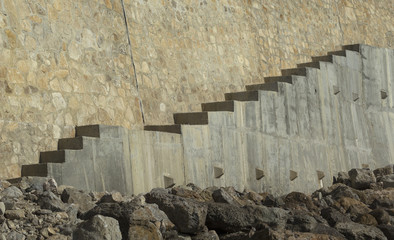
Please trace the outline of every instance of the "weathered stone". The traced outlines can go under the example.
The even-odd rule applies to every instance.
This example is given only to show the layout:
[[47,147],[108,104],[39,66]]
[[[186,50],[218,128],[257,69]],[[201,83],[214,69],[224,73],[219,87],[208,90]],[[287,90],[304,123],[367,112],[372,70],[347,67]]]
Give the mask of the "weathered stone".
[[122,235],[119,228],[119,224],[117,220],[112,218],[99,215],[95,215],[92,219],[81,223],[73,233],[73,239],[89,240],[94,239],[104,239],[108,240],[113,239],[122,239]]
[[341,222],[337,224],[336,223],[335,228],[348,239],[377,239],[385,240],[387,239],[383,233],[382,231],[381,231],[377,228],[373,226],[368,226],[352,222]]
[[327,226],[323,224],[318,223],[315,227],[311,232],[317,234],[321,234],[331,236],[337,239],[345,240],[346,238],[334,228]]
[[287,211],[277,208],[268,208],[264,206],[249,206],[239,207],[227,204],[219,203],[208,203],[208,211],[206,224],[209,229],[220,231],[230,232],[246,231],[252,227],[255,227],[258,231],[262,224],[266,224],[274,228],[283,229],[285,225],[287,218]]
[[154,189],[149,193],[145,195],[146,201],[148,203],[154,203],[159,206],[160,210],[164,211],[171,221],[176,225],[180,232],[185,233],[190,233],[194,234],[201,230],[205,224],[206,217],[207,213],[207,206],[195,201],[191,199],[182,198],[177,196],[171,195],[162,189]]
[[121,193],[117,192],[110,192],[112,193],[108,193],[101,197],[98,203],[113,203],[120,202],[124,201],[124,199]]
[[362,224],[366,225],[377,226],[378,224],[377,220],[372,215],[368,214],[363,214],[365,215],[360,215],[356,220],[356,222]]
[[287,194],[284,200],[286,208],[293,209],[302,209],[300,208],[311,210],[317,209],[313,202],[310,196],[308,196],[305,194],[298,192],[294,192]]
[[93,208],[95,205],[93,202],[91,197],[87,194],[82,191],[72,188],[67,188],[65,189],[64,189],[61,195],[62,202],[69,203],[69,204],[73,203],[78,205],[81,212],[85,212]]
[[2,202],[0,202],[0,216],[4,215],[6,208],[5,209],[5,204]]
[[161,233],[155,224],[154,224],[150,222],[146,222],[136,225],[132,224],[129,229],[128,235],[130,240],[137,239],[141,239],[158,240],[162,240],[163,238]]
[[382,180],[380,179],[384,176],[388,175],[393,174],[393,167],[392,165],[388,165],[388,166],[382,168],[378,168],[373,171],[374,174],[378,182]]
[[212,196],[215,202],[232,204],[233,205],[242,206],[241,201],[238,196],[235,195],[235,191],[226,191],[226,189],[222,188],[213,191]]
[[195,236],[192,237],[192,240],[219,240],[219,237],[215,231],[211,230],[212,231],[208,231],[200,233]]
[[329,224],[329,225],[333,227],[336,223],[341,222],[347,222],[351,221],[351,219],[343,213],[342,213],[337,210],[333,208],[327,208],[322,210],[321,211],[321,215]]
[[390,221],[390,215],[383,209],[380,208],[372,210],[369,214],[373,216],[376,220],[379,225],[384,225],[389,223]]
[[13,220],[17,219],[21,219],[25,217],[25,213],[23,209],[19,209],[15,210],[6,210],[4,216],[8,219]]
[[303,211],[297,211],[292,214],[287,221],[286,229],[288,229],[297,232],[309,232],[316,227],[317,223],[316,219],[307,212]]
[[22,191],[18,188],[14,186],[11,186],[0,192],[0,198],[18,198],[22,196],[24,196],[23,195]]
[[40,197],[39,196],[38,203],[42,209],[48,209],[52,211],[60,211],[58,212],[64,211],[66,210],[66,206],[59,197],[52,192],[45,191]]
[[350,185],[350,181],[349,174],[346,172],[339,172],[336,178],[334,178],[334,184],[337,183],[341,183],[346,185]]
[[378,225],[377,227],[382,231],[387,238],[387,239],[391,240],[389,239],[394,239],[394,226],[392,225]]
[[394,188],[394,174],[389,174],[391,175],[387,175],[380,178],[382,179],[380,179],[383,183],[383,188]]
[[353,169],[348,172],[352,187],[360,190],[369,188],[371,184],[376,182],[376,180],[375,176],[371,170],[367,169]]
[[13,231],[8,234],[7,235],[6,239],[9,240],[25,240],[25,236],[22,234],[15,231]]

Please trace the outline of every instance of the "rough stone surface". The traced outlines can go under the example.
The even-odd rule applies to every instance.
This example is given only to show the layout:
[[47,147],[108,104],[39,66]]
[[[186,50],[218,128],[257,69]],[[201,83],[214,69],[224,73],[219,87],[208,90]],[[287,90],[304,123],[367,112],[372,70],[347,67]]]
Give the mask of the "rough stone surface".
[[[142,120],[139,99],[141,99],[146,123],[153,124],[173,121],[170,113],[188,110],[199,110],[198,102],[221,100],[221,92],[240,90],[246,84],[259,81],[262,76],[278,75],[280,69],[292,67],[296,63],[309,61],[310,55],[321,55],[343,44],[360,42],[385,47],[392,47],[394,35],[391,26],[393,14],[389,0],[375,2],[319,0],[305,2],[241,1],[224,2],[220,1],[150,1],[110,0],[100,1],[35,0],[31,1],[8,1],[4,5],[0,23],[1,34],[0,91],[1,110],[0,115],[1,142],[0,147],[1,159],[5,159],[5,167],[0,169],[0,175],[7,178],[16,177],[20,174],[20,165],[37,162],[39,151],[54,150],[57,138],[73,136],[73,126],[97,123],[119,125],[130,128],[141,128]],[[127,25],[127,32],[121,3],[124,2]],[[354,139],[348,131],[345,139]],[[137,91],[136,81],[140,85]]]
[[78,225],[77,229],[73,233],[73,238],[76,239],[86,240],[95,239],[100,240],[98,239],[109,240],[122,239],[122,236],[119,227],[118,221],[112,218],[99,215],[96,215],[91,219]]
[[353,169],[348,172],[350,180],[352,187],[356,188],[357,189],[365,189],[369,188],[370,184],[375,183],[376,181],[376,179],[372,171],[368,169]]

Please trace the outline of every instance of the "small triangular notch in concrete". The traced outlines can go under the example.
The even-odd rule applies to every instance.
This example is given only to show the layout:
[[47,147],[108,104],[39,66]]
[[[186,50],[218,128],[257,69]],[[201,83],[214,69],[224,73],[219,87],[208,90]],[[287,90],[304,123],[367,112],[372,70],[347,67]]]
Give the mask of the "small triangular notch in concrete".
[[381,90],[381,99],[386,99],[388,96],[387,92],[385,90]]
[[352,93],[352,97],[354,102],[356,102],[359,98],[359,97],[358,93]]
[[338,86],[334,85],[333,88],[334,95],[336,95],[340,93],[340,88]]
[[325,176],[324,172],[322,171],[317,170],[317,172],[316,170],[317,174],[318,180],[322,180]]
[[176,185],[175,184],[175,183],[173,178],[168,176],[164,176],[164,184],[165,188],[170,188]]
[[265,175],[264,171],[262,169],[258,168],[256,168],[256,179],[258,180],[262,179]]
[[290,170],[290,181],[291,181],[295,180],[298,176],[298,173],[296,171]]
[[224,171],[223,168],[218,167],[214,167],[214,174],[215,178],[219,178],[224,175]]

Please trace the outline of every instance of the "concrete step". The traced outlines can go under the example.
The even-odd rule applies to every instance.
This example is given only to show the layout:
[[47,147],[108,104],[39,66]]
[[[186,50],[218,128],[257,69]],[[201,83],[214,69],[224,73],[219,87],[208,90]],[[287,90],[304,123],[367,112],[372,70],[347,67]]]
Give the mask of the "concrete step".
[[297,75],[298,76],[306,76],[306,68],[304,67],[300,68],[286,69],[281,70],[282,75],[285,76]]
[[291,76],[277,76],[269,77],[265,77],[264,80],[265,83],[278,82],[282,82],[293,83],[293,76],[289,75]]
[[40,158],[39,162],[42,163],[61,163],[65,162],[66,155],[65,150],[59,150],[57,151],[52,151],[44,152],[40,152]]
[[278,87],[278,82],[273,82],[271,83],[265,83],[261,84],[247,85],[246,88],[249,91],[263,90],[266,91],[274,91],[278,92],[279,88]]
[[144,130],[149,131],[167,132],[170,133],[181,134],[181,125],[177,124],[173,125],[148,125],[144,127]]
[[173,115],[175,124],[195,125],[203,125],[208,124],[208,112],[192,112],[188,113],[176,113]]
[[312,62],[297,64],[298,69],[299,68],[303,68],[307,67],[320,69],[320,62],[318,61],[314,61]]
[[229,101],[233,100],[238,101],[258,101],[259,99],[258,100],[259,94],[258,96],[258,91],[245,91],[243,92],[226,93],[225,96],[225,100]]
[[71,138],[59,139],[58,144],[58,150],[71,149],[75,150],[79,150],[83,148],[83,137],[78,137],[74,138]]
[[346,50],[340,50],[338,51],[334,51],[328,52],[328,55],[342,56],[346,57]]
[[203,103],[201,104],[202,108],[202,111],[227,111],[234,112],[234,101],[229,100],[231,101],[213,102],[207,103]]
[[99,138],[100,136],[100,125],[87,125],[85,126],[78,126],[74,129],[76,129],[76,137],[86,136],[89,137],[94,137]]
[[349,45],[345,45],[341,47],[343,48],[341,49],[346,50],[360,52],[361,46],[360,44],[353,44]]
[[47,177],[48,175],[48,167],[47,163],[39,163],[41,164],[23,165],[22,166],[21,173],[22,177],[25,176],[34,176]]
[[333,55],[327,55],[323,56],[316,56],[312,57],[312,61],[316,62],[320,61],[321,62],[329,62],[333,63]]

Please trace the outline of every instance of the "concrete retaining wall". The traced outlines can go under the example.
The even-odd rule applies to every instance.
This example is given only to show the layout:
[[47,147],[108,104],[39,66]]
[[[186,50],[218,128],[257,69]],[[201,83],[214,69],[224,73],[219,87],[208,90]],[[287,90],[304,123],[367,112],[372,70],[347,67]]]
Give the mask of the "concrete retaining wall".
[[[215,102],[216,110],[174,117],[176,122],[182,121],[180,134],[155,131],[127,130],[121,127],[98,126],[98,133],[90,131],[91,127],[83,127],[79,132],[83,140],[83,150],[66,150],[67,156],[64,163],[49,163],[49,174],[62,184],[68,184],[91,190],[116,190],[129,193],[139,193],[148,191],[152,188],[192,183],[204,188],[211,186],[232,186],[241,191],[246,188],[258,191],[265,191],[278,195],[294,191],[311,192],[321,187],[330,185],[336,172],[365,167],[375,168],[394,163],[394,112],[393,108],[394,50],[373,47],[365,45],[355,45],[337,55],[329,55],[332,61],[317,61],[306,67],[282,71],[283,75],[279,80],[261,85],[249,85],[246,92],[226,94],[226,107]],[[75,147],[68,140],[59,142],[59,147]]]

